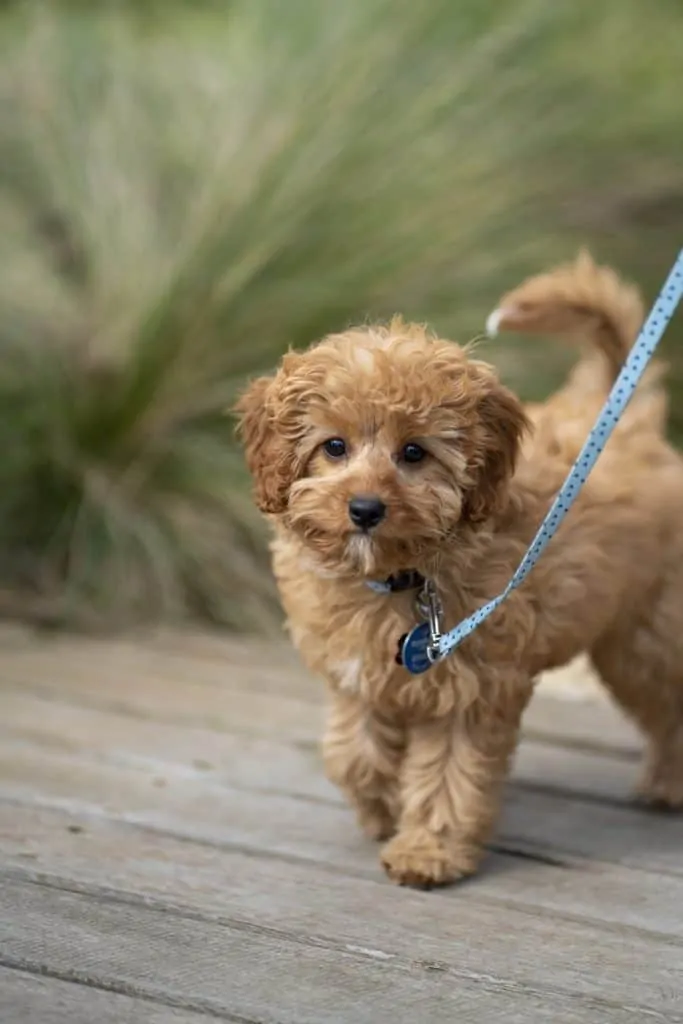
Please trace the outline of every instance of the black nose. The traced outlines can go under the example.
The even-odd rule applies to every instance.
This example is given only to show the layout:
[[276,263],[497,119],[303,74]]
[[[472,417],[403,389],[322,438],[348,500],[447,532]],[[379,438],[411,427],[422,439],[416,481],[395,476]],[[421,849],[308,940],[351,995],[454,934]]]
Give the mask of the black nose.
[[385,504],[378,498],[373,496],[358,496],[352,498],[349,502],[349,515],[352,522],[357,526],[365,530],[371,529],[379,524],[385,516],[386,508]]

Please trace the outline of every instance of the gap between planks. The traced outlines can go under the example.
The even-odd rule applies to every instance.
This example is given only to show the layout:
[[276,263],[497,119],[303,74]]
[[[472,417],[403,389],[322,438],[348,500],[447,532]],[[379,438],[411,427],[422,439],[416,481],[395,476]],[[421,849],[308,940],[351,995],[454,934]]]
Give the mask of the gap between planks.
[[50,977],[46,968],[39,965],[29,970],[0,967],[0,1019],[10,1024],[207,1024],[220,1020],[233,1024],[260,1024],[260,1022],[228,1014],[188,1010],[172,1005],[163,1005],[144,993],[128,994],[105,987],[103,981],[86,983]]

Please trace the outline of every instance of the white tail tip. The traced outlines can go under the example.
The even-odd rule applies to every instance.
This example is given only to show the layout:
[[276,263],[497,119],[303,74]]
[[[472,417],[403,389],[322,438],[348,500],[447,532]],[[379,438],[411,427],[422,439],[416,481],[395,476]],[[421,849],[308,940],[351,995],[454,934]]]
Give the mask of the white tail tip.
[[486,321],[486,332],[489,337],[493,338],[498,334],[500,323],[504,315],[504,311],[502,307],[498,307],[491,312]]

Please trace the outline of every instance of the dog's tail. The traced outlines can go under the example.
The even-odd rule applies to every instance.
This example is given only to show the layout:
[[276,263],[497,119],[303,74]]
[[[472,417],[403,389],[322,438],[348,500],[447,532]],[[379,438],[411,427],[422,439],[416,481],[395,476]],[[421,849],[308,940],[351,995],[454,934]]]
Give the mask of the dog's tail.
[[[598,266],[586,251],[582,251],[574,262],[529,279],[501,299],[499,307],[488,317],[487,328],[490,335],[501,331],[556,334],[584,344],[584,354],[572,370],[564,385],[552,398],[528,409],[533,422],[555,438],[564,432],[579,437],[593,423],[637,336],[644,318],[643,302],[637,288],[621,280],[611,268]],[[653,431],[660,435],[665,434],[669,400],[661,382],[667,366],[660,362],[651,362],[647,368],[619,428],[621,434],[628,437]],[[578,452],[578,447],[570,452],[572,459]]]
[[586,251],[581,251],[575,262],[557,267],[549,272],[529,278],[517,288],[503,296],[498,307],[486,321],[489,334],[507,331],[561,335],[571,340],[588,342],[591,350],[601,353],[606,387],[611,386],[629,353],[644,319],[644,307],[639,291],[633,286],[622,281],[611,268],[598,266]]

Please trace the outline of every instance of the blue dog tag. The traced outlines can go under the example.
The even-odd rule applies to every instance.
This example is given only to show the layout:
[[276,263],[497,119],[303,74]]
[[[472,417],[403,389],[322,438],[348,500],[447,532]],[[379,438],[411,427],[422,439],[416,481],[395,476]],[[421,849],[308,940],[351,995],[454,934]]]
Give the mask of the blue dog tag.
[[425,622],[413,628],[406,636],[401,647],[401,661],[405,668],[413,674],[421,674],[428,670],[432,664],[428,656],[427,650],[430,640],[430,628],[429,623]]

